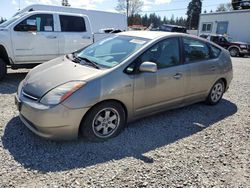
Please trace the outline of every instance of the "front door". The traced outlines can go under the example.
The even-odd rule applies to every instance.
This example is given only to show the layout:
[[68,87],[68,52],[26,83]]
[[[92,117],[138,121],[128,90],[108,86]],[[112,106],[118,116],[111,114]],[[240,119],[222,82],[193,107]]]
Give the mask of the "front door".
[[54,19],[52,14],[35,14],[25,19],[15,26],[12,31],[12,37],[13,49],[15,56],[15,61],[20,64],[25,63],[41,63],[54,58],[58,56],[58,38],[56,32],[54,32]]
[[186,77],[188,73],[185,67],[181,64],[180,57],[179,38],[168,38],[158,43],[152,47],[139,57],[137,61],[140,64],[147,61],[156,63],[158,68],[157,73],[149,73],[141,72],[135,75],[134,88],[134,103],[135,115],[140,115],[164,109],[164,108],[169,107],[180,104],[186,88]]

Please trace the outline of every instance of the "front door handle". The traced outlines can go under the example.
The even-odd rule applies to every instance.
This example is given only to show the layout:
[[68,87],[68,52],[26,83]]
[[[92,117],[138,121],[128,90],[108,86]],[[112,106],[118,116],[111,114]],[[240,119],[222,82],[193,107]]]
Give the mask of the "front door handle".
[[182,75],[181,73],[176,73],[173,77],[173,78],[178,79],[179,79],[183,76]]
[[87,36],[82,36],[82,39],[91,39],[91,37]]
[[216,69],[216,67],[215,66],[211,66],[210,70],[213,71],[217,70]]

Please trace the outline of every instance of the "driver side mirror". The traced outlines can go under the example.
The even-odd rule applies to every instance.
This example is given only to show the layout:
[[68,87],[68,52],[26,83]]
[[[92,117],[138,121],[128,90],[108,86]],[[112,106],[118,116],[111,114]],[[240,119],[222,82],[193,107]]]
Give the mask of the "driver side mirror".
[[140,65],[139,70],[141,72],[149,72],[153,73],[157,72],[157,64],[152,62],[144,62]]

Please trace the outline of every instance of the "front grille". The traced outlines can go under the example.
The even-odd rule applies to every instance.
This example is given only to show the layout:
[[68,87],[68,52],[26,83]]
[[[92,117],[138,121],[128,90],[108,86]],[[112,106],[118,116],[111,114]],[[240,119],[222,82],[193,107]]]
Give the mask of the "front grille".
[[24,92],[22,89],[22,94],[23,96],[32,100],[37,101],[38,99],[38,98],[32,95],[27,93],[28,92]]

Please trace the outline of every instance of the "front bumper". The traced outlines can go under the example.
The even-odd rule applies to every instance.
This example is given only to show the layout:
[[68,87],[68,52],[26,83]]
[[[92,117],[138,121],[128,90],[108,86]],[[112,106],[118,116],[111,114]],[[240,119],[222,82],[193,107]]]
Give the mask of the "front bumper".
[[33,132],[39,136],[47,139],[58,140],[70,140],[78,138],[79,128],[82,119],[88,110],[88,108],[78,109],[70,109],[63,105],[62,104],[52,107],[45,106],[37,102],[31,100],[19,94],[15,96],[15,102],[17,106],[20,113],[20,118],[23,123]]
[[250,49],[242,49],[244,50],[240,50],[240,54],[245,55],[250,55]]

